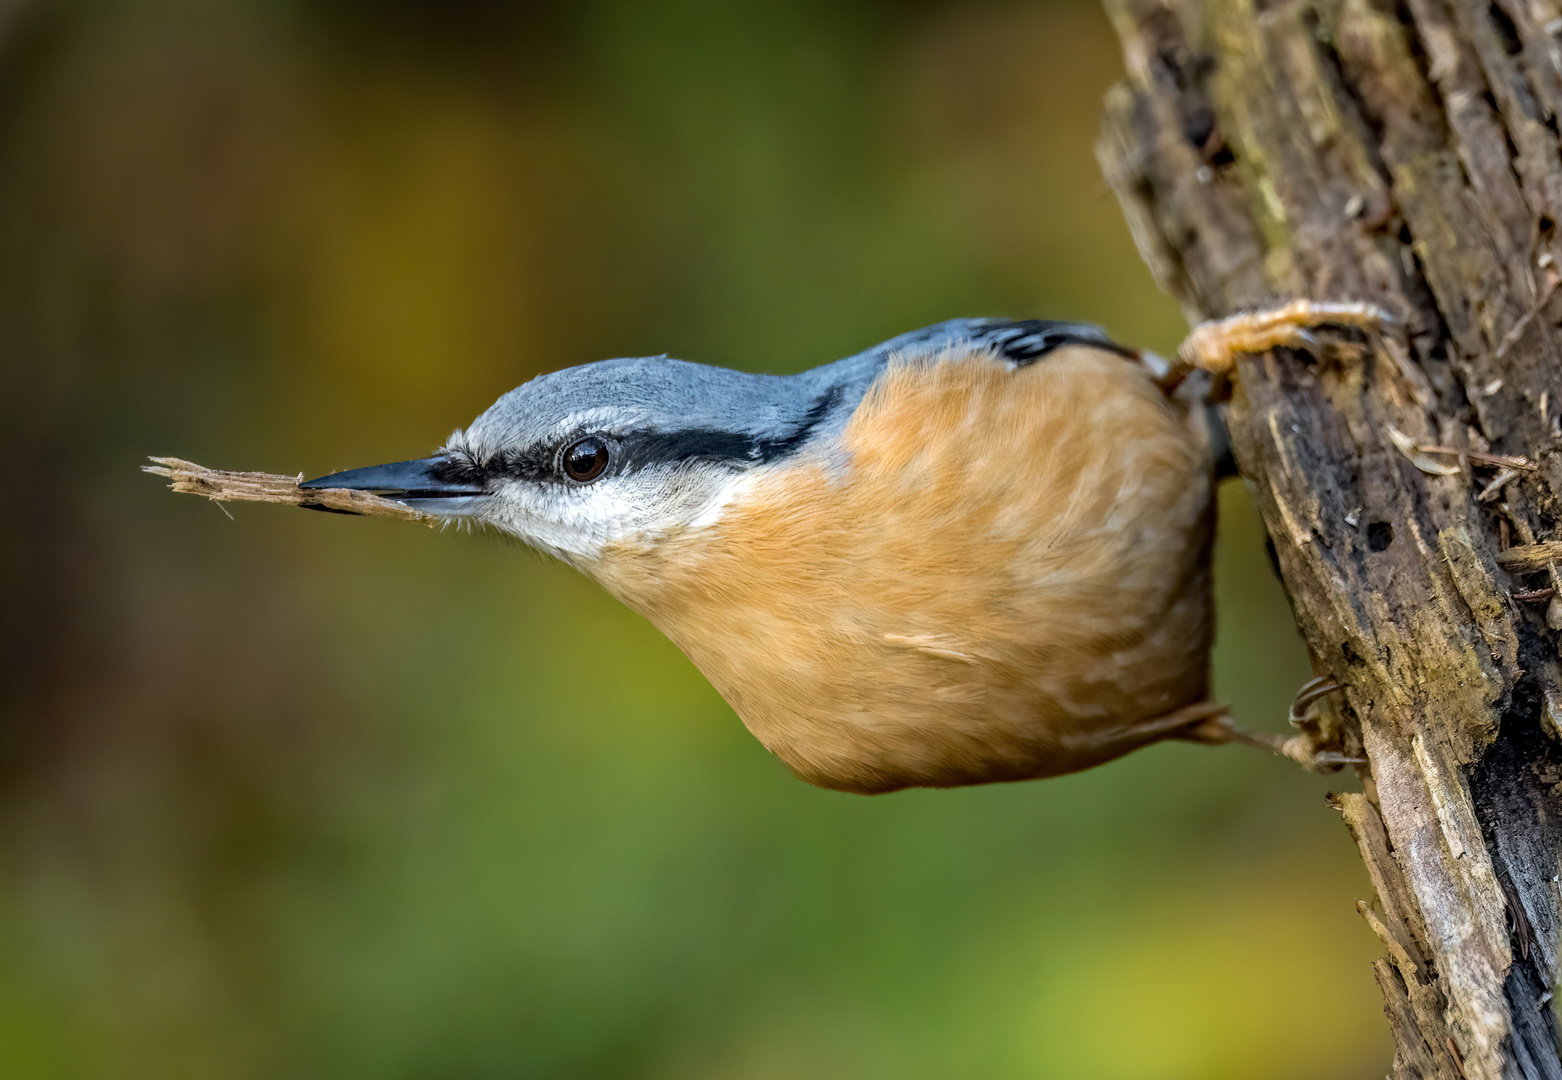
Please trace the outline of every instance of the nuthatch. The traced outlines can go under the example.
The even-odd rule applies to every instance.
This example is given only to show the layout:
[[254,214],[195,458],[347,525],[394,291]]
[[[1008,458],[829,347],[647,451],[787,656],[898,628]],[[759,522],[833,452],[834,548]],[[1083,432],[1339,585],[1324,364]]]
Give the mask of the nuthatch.
[[322,476],[303,487],[369,490],[438,516],[485,522],[577,567],[659,628],[699,667],[764,745],[810,783],[862,793],[1037,778],[1081,770],[1169,736],[1221,742],[1240,737],[1208,695],[1214,486],[1224,438],[1201,367],[1223,378],[1237,354],[1311,342],[1306,327],[1326,323],[1373,327],[1385,317],[1370,305],[1305,303],[1198,327],[1171,361],[1112,343],[1096,326],[1049,321],[955,320],[903,335],[852,357],[792,376],[751,374],[659,357],[609,360],[543,375],[505,395],[432,457]]

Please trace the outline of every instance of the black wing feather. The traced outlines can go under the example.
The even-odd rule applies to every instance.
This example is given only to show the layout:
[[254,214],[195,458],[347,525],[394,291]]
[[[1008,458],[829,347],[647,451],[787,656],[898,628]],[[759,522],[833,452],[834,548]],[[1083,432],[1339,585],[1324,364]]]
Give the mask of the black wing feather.
[[987,319],[970,321],[970,337],[973,342],[992,347],[1002,356],[1020,366],[1026,366],[1060,348],[1070,345],[1081,344],[1110,351],[1131,359],[1139,358],[1136,351],[1111,341],[1100,327],[1090,324],[1045,320],[1013,320]]

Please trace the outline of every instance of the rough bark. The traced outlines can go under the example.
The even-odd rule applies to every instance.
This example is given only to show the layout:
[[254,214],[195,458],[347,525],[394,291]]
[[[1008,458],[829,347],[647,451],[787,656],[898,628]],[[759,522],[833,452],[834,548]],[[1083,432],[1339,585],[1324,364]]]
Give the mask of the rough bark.
[[1377,892],[1361,909],[1387,951],[1374,969],[1396,1042],[1395,1077],[1562,1077],[1551,991],[1557,980],[1562,824],[1562,691],[1557,657],[1562,610],[1554,551],[1500,552],[1557,535],[1562,489],[1562,377],[1557,264],[1562,203],[1562,9],[1552,0],[1307,0],[1107,0],[1127,54],[1128,80],[1110,93],[1100,156],[1144,255],[1160,282],[1197,320],[1295,297],[1374,300],[1404,319],[1397,333],[1322,360],[1283,350],[1242,362],[1229,416],[1237,462],[1259,505],[1317,670],[1337,680],[1349,739],[1366,748],[1362,793],[1336,797]]

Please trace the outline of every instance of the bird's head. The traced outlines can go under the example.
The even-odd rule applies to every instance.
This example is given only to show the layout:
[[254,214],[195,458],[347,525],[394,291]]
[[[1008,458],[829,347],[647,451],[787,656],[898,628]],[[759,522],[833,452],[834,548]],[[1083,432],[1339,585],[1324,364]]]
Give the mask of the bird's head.
[[347,488],[373,492],[442,518],[487,524],[590,572],[608,546],[631,539],[653,543],[671,532],[714,521],[736,484],[755,470],[792,461],[839,429],[846,393],[841,385],[811,375],[788,377],[749,374],[660,357],[603,361],[543,375],[505,395],[431,457],[340,472],[303,483],[304,488]]

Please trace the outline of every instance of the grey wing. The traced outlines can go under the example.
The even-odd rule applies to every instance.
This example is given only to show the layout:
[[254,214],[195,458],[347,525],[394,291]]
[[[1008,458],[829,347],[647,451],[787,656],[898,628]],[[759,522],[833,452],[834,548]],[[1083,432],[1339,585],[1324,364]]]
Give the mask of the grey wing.
[[794,377],[800,395],[806,396],[838,391],[837,401],[842,416],[849,416],[867,390],[877,378],[892,355],[936,353],[960,342],[987,345],[1017,366],[1028,366],[1063,346],[1080,343],[1102,349],[1139,361],[1142,353],[1113,343],[1101,328],[1091,324],[1045,320],[1013,320],[988,318],[951,320],[902,334],[864,351]]
[[1085,344],[1111,351],[1132,359],[1139,359],[1139,351],[1115,344],[1098,325],[1050,320],[1013,320],[989,318],[951,320],[900,335],[852,357],[842,363],[881,365],[892,353],[935,352],[958,342],[972,342],[992,347],[1002,356],[1020,366],[1027,365],[1066,345]]

